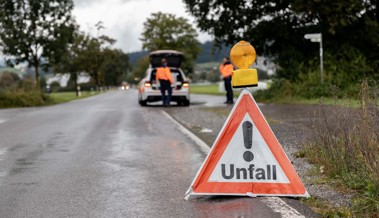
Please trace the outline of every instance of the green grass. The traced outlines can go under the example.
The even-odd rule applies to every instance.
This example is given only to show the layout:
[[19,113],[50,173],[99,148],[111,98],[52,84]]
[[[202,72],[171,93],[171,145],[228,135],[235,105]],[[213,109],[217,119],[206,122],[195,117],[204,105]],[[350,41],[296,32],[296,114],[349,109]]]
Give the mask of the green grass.
[[359,100],[355,99],[336,99],[328,97],[326,98],[317,98],[309,99],[298,97],[293,97],[289,96],[289,97],[266,100],[261,101],[258,97],[259,102],[271,103],[286,104],[293,104],[314,105],[318,105],[322,103],[322,104],[327,105],[338,105],[352,107],[358,107],[360,104]]
[[[190,91],[191,94],[200,94],[217,95],[224,96],[225,94],[225,92],[219,92],[219,85],[217,84],[211,84],[207,85],[192,85]],[[240,93],[239,91],[234,91],[234,97],[238,97]]]
[[52,104],[57,104],[67,102],[74,100],[80,99],[92,96],[98,94],[96,91],[95,94],[91,94],[91,92],[81,92],[81,97],[77,97],[75,92],[55,92],[57,93],[53,93],[49,94],[50,97],[52,101]]
[[352,213],[348,208],[342,207],[331,207],[330,203],[312,196],[309,198],[304,198],[300,199],[300,201],[309,206],[314,211],[319,214],[323,217],[332,218],[345,218],[352,217]]
[[219,88],[218,84],[211,84],[207,85],[191,85],[190,92],[193,94],[201,94],[218,95],[224,95],[224,93],[223,92],[219,92]]

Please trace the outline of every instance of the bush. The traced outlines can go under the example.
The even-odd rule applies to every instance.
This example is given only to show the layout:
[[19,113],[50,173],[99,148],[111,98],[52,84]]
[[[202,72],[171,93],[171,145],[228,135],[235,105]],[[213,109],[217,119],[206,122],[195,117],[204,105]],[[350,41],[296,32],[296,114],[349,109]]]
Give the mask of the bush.
[[322,104],[316,116],[312,121],[311,126],[314,131],[312,142],[305,147],[307,155],[312,162],[324,167],[324,172],[328,175],[343,182],[348,187],[357,191],[358,196],[354,201],[354,212],[359,217],[371,217],[379,214],[379,120],[378,89],[375,87],[369,87],[366,80],[361,85],[359,96],[361,103],[361,109],[356,109],[345,107],[329,107]]
[[219,72],[212,69],[208,71],[206,75],[206,80],[213,83],[221,81],[220,78],[220,74]]
[[[325,53],[325,67],[322,85],[320,80],[321,80],[319,64],[319,60],[317,59],[312,60],[307,63],[302,63],[295,69],[300,72],[296,77],[291,79],[274,79],[272,87],[268,90],[262,90],[256,93],[257,99],[264,100],[273,100],[285,98],[295,98],[299,97],[308,99],[324,97],[345,97],[347,96],[357,98],[360,88],[359,84],[363,81],[367,79],[375,81],[378,75],[378,73],[368,64],[364,55],[357,50],[349,46],[343,46],[338,52],[331,54],[329,53]],[[282,72],[281,76],[285,75],[285,72]]]
[[256,99],[260,101],[276,101],[282,99],[303,98],[308,99],[312,99],[324,97],[338,97],[340,98],[347,97],[355,99],[358,97],[359,89],[359,80],[354,84],[347,85],[342,88],[330,83],[325,83],[321,84],[315,80],[315,73],[309,73],[301,76],[302,79],[301,82],[292,82],[286,79],[278,79],[274,80],[270,88],[266,90],[260,90],[255,93]]
[[284,97],[287,98],[291,98],[296,95],[297,91],[296,92],[296,88],[289,80],[285,79],[277,79],[276,81],[275,79],[269,89],[265,90],[259,90],[254,93],[255,98],[259,101],[276,101]]
[[50,101],[49,97],[45,95],[41,94],[41,92],[35,91],[26,91],[22,89],[8,89],[6,90],[1,90],[0,93],[0,108],[21,107],[39,106],[44,105]]
[[13,87],[0,89],[0,108],[21,107],[39,106],[44,105],[51,103],[51,100],[48,95],[43,94],[35,89],[35,86],[33,81],[29,79],[23,79],[18,85],[18,87]]
[[12,72],[2,72],[4,73],[0,73],[0,89],[3,89],[10,88],[18,86],[20,79],[18,75]]
[[268,72],[264,70],[260,69],[257,69],[258,73],[258,79],[261,80],[267,80],[271,78],[268,74]]
[[81,91],[95,91],[96,89],[96,85],[93,79],[91,79],[88,83],[84,83],[80,84],[79,85],[81,89]]
[[55,81],[50,84],[50,88],[52,92],[56,92],[60,91],[61,87],[60,83],[56,81]]

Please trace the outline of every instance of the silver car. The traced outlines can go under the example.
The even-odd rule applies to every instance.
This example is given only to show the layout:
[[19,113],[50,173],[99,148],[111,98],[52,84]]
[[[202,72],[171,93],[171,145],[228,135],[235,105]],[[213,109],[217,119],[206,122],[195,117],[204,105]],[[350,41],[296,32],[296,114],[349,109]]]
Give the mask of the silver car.
[[171,84],[172,88],[172,94],[171,101],[177,102],[178,105],[186,106],[190,106],[190,90],[189,83],[184,73],[180,67],[181,63],[183,59],[183,53],[173,50],[158,50],[150,53],[150,66],[146,71],[146,75],[140,82],[138,86],[138,101],[141,106],[146,106],[148,102],[153,102],[162,101],[162,98],[159,85],[159,82],[156,81],[156,68],[161,67],[161,61],[164,57],[167,61],[167,64],[171,71],[172,76],[174,80],[174,84]]

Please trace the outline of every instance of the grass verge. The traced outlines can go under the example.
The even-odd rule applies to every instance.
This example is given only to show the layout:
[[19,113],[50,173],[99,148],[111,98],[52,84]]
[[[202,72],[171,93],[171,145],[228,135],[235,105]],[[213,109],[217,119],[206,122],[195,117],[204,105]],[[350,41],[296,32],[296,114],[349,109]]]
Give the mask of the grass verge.
[[98,93],[91,94],[91,92],[81,92],[81,97],[77,97],[75,92],[55,92],[57,93],[53,93],[49,94],[50,99],[51,97],[51,103],[49,104],[57,104],[67,102],[74,100],[80,99],[92,96],[98,94]]
[[211,84],[207,85],[191,85],[190,92],[192,94],[201,94],[218,95],[224,95],[224,93],[223,92],[219,92],[219,88],[218,84]]
[[322,217],[333,218],[352,217],[352,213],[351,212],[348,208],[344,207],[339,207],[337,208],[333,207],[328,203],[315,197],[311,196],[310,198],[301,198],[300,201],[305,204],[309,206],[311,209],[317,213],[322,215]]
[[48,103],[51,103],[51,100],[48,95],[42,94],[41,92],[37,91],[34,89],[17,89],[13,88],[15,89],[6,89],[0,90],[0,108],[4,108],[25,107],[38,106],[42,106]]
[[294,104],[313,105],[317,105],[321,104],[326,105],[336,105],[352,107],[356,108],[360,106],[359,100],[353,99],[339,99],[327,97],[307,99],[308,98],[294,97],[289,97],[270,99],[261,99],[258,97],[255,99],[260,102],[268,103],[285,104]]
[[[219,85],[217,84],[208,84],[206,85],[192,85],[190,91],[191,94],[200,94],[217,95],[223,96],[227,93],[225,91],[223,92],[219,92]],[[235,90],[233,91],[234,97],[238,97],[240,93],[240,91],[239,90]]]
[[75,92],[60,92],[48,94],[43,93],[36,91],[33,89],[23,90],[25,89],[9,89],[7,90],[0,90],[0,108],[6,108],[27,107],[44,106],[57,104],[67,102],[78,99],[89,97],[95,95],[90,92],[82,92],[81,98],[76,96]]
[[348,107],[326,107],[322,105],[310,125],[314,132],[310,142],[304,146],[304,154],[307,159],[321,169],[329,181],[328,183],[338,189],[346,189],[353,193],[352,205],[348,211],[337,215],[344,214],[344,217],[379,217],[379,107],[377,103],[378,90],[372,89],[368,86],[367,82],[363,82],[361,87],[360,96],[360,109]]

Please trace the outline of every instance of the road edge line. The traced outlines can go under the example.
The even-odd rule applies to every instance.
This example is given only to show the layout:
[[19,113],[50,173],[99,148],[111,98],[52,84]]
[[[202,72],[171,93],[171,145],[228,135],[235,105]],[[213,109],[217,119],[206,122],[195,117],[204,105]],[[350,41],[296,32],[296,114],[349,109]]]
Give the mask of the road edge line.
[[169,114],[166,111],[162,110],[161,110],[164,115],[175,124],[176,124],[178,128],[181,132],[192,140],[200,149],[200,150],[206,154],[209,152],[210,148],[205,142],[189,130],[185,127]]
[[264,203],[270,207],[274,212],[281,214],[282,217],[285,218],[304,218],[306,217],[297,210],[297,209],[292,207],[279,197],[265,197],[260,200],[260,201]]

